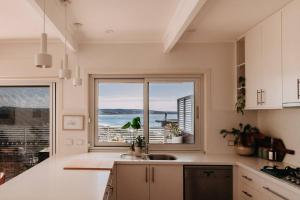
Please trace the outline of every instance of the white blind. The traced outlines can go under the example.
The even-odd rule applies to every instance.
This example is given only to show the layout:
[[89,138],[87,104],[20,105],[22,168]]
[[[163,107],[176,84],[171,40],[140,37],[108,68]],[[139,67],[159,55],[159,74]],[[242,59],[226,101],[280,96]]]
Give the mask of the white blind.
[[194,98],[193,95],[189,95],[191,96],[187,96],[177,99],[178,113],[178,120],[179,128],[185,132],[188,133],[193,134],[194,129],[194,125],[193,121],[194,117],[193,107],[194,109],[193,102]]

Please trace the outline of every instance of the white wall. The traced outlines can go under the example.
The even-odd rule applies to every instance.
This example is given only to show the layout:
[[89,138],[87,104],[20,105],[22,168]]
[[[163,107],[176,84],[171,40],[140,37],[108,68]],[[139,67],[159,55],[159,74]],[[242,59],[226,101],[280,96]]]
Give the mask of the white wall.
[[290,149],[295,150],[295,155],[287,155],[284,161],[295,165],[300,167],[300,122],[300,108],[290,108],[288,109],[259,111],[258,116],[258,125],[262,132],[271,136],[283,139],[285,144],[286,148]]
[[[80,65],[84,68],[83,73],[86,80],[87,73],[108,74],[182,74],[205,73],[206,79],[205,90],[206,88],[206,107],[205,130],[206,150],[210,153],[232,153],[232,147],[226,146],[226,142],[219,134],[220,129],[225,128],[230,128],[237,125],[240,121],[256,124],[256,112],[251,112],[242,117],[234,111],[234,49],[234,45],[230,43],[216,44],[206,44],[178,44],[172,53],[168,54],[163,54],[161,44],[82,44],[80,47]],[[58,44],[53,44],[49,46],[49,50],[54,57],[55,69],[36,69],[33,65],[33,55],[38,49],[38,44],[0,44],[0,77],[38,77],[55,76],[59,65],[59,60],[62,56],[63,52],[62,46]],[[74,88],[70,81],[61,81],[59,94],[61,102],[60,108],[61,114],[83,114],[88,115],[87,79],[82,87]],[[59,137],[58,151],[61,153],[74,153],[86,151],[87,145],[76,145],[77,139],[87,141],[87,130],[80,132],[72,132],[62,131],[59,126],[58,139]],[[66,145],[67,139],[75,139],[75,145]]]

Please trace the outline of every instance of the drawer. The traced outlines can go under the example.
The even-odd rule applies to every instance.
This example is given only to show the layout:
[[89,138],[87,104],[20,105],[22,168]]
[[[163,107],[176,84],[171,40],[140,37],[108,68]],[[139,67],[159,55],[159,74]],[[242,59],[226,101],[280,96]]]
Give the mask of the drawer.
[[255,174],[249,171],[242,168],[239,168],[239,182],[242,184],[246,184],[254,189],[258,190],[260,189],[263,182],[263,179],[258,176]]
[[254,189],[246,184],[241,184],[240,186],[239,195],[239,199],[248,200],[262,200],[261,196],[258,191]]
[[270,199],[275,200],[299,200],[299,195],[295,194],[294,192],[284,188],[283,187],[269,181],[265,181],[262,185],[261,188],[262,193],[263,193],[270,197]]

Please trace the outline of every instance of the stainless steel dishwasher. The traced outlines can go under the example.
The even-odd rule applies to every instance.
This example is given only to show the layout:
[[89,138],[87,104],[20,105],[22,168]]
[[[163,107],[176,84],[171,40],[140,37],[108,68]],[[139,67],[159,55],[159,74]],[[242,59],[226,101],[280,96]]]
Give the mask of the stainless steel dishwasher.
[[232,166],[198,166],[192,165],[194,166],[184,166],[184,194],[185,200],[233,200],[233,179]]

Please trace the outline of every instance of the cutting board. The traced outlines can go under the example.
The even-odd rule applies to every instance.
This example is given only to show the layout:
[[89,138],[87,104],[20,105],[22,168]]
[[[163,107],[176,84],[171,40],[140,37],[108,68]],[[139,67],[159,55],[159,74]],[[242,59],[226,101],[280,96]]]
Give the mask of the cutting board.
[[64,170],[112,170],[114,162],[113,161],[105,160],[86,159],[85,159],[77,159],[69,161],[64,167]]

